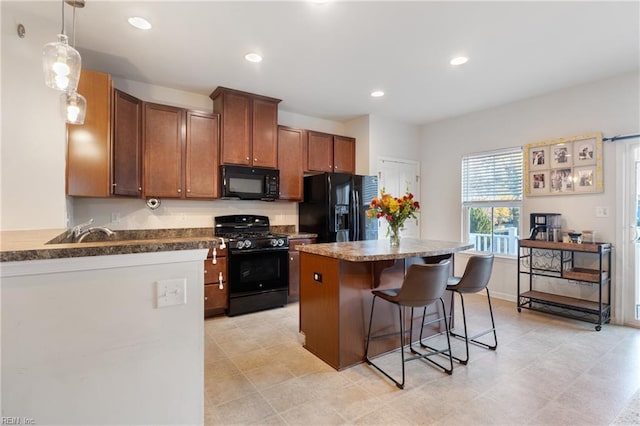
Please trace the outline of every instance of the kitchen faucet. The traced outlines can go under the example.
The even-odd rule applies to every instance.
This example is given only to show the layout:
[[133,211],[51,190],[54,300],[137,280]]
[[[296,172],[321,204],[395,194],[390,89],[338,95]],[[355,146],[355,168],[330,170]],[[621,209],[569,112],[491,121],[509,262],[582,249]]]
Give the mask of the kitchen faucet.
[[110,229],[106,227],[101,226],[97,226],[86,228],[93,223],[93,217],[90,220],[84,223],[75,226],[69,231],[67,235],[72,239],[72,242],[81,242],[90,234],[96,232],[101,232],[105,234],[109,237],[116,233]]

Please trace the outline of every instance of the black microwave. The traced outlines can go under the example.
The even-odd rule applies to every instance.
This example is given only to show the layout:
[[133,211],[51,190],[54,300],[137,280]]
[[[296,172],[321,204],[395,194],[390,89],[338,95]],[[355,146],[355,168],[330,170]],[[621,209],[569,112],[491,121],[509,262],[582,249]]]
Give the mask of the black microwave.
[[251,200],[262,200],[271,201],[279,198],[279,171],[275,169],[271,169],[243,166],[237,166],[221,165],[222,198],[233,198]]

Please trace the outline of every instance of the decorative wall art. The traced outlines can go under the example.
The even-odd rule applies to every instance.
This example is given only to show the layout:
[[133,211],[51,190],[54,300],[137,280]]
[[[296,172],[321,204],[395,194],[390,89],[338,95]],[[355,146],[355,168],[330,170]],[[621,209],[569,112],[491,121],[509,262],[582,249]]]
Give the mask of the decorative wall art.
[[525,194],[529,196],[537,196],[560,195],[603,192],[604,188],[603,182],[602,133],[579,136],[529,144],[524,146],[524,184]]

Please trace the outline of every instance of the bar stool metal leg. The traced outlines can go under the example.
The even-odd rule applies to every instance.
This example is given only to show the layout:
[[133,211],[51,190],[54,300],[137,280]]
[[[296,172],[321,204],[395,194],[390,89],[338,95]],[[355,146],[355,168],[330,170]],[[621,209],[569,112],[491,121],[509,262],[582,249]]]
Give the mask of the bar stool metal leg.
[[[489,291],[489,289],[485,287],[489,307],[491,323],[491,328],[469,337],[468,332],[466,318],[466,313],[463,294],[454,290],[452,296],[452,306],[455,292],[459,294],[461,301],[464,334],[459,334],[453,331],[451,322],[453,317],[449,316],[450,322],[449,326],[451,336],[465,340],[466,357],[464,359],[454,356],[452,357],[462,364],[467,364],[469,360],[469,342],[491,350],[496,350],[497,346],[497,337],[495,324]],[[482,342],[476,339],[489,333],[493,333],[493,344]]]

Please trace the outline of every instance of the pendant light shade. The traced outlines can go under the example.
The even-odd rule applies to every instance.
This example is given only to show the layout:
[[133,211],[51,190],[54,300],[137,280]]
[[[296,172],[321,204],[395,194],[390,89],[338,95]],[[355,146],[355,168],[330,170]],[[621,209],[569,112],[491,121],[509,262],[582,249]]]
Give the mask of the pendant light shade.
[[54,89],[67,92],[77,90],[81,69],[81,58],[79,52],[68,44],[68,37],[64,34],[58,34],[58,41],[46,44],[43,49],[43,67],[46,85]]
[[87,106],[86,99],[80,94],[75,91],[64,93],[61,96],[61,100],[63,115],[67,123],[80,125],[84,123]]

